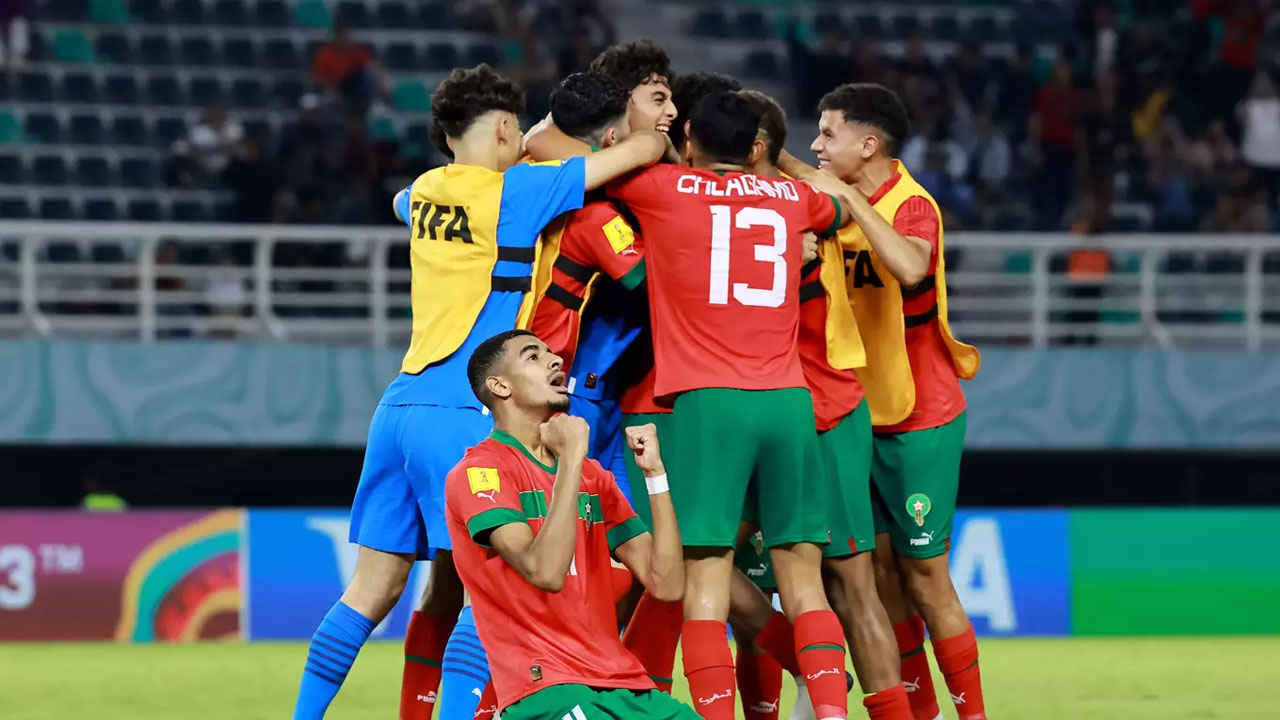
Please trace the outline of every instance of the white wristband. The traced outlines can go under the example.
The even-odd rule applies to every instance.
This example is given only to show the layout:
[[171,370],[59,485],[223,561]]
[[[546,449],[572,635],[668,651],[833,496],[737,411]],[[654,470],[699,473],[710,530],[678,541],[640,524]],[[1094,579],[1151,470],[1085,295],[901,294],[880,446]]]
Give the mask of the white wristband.
[[664,472],[663,474],[651,477],[646,476],[645,481],[649,495],[654,495],[669,492],[669,488],[667,476]]

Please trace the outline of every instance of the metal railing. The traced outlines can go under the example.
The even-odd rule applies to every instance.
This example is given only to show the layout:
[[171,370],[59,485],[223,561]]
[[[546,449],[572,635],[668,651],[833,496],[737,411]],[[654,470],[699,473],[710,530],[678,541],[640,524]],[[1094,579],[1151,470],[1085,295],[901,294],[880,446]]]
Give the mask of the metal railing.
[[[407,231],[397,227],[282,226],[0,221],[0,335],[12,337],[112,337],[148,340],[193,337],[405,346],[411,328]],[[1088,345],[1260,349],[1280,347],[1280,236],[1132,235],[1088,238],[1063,234],[956,234],[947,237],[949,308],[953,327],[961,338],[982,345]],[[1081,273],[1071,254],[1091,248],[1107,251],[1110,267],[1103,272]]]

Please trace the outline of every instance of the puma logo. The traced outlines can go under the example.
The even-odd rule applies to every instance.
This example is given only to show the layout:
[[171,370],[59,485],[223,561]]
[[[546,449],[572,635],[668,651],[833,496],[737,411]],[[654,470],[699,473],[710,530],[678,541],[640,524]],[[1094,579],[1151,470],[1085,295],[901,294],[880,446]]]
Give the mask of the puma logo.
[[488,492],[478,492],[474,494],[478,497],[482,497],[488,499],[493,503],[496,504],[496,500],[495,495],[496,491],[490,491]]

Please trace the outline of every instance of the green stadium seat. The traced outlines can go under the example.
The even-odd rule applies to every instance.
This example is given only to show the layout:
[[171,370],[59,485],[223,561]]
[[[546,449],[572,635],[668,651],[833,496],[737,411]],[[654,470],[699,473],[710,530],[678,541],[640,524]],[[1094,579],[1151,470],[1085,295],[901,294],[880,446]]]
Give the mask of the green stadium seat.
[[42,155],[34,158],[32,162],[31,179],[34,184],[46,186],[59,186],[67,184],[70,174],[66,163],[63,157],[59,155]]
[[133,62],[133,52],[128,38],[122,34],[111,32],[104,32],[99,35],[95,44],[95,52],[97,56],[108,62],[118,64],[125,64]]
[[89,0],[89,19],[93,22],[108,24],[128,24],[132,22],[132,18],[126,8],[123,0]]
[[109,186],[114,184],[114,176],[108,162],[104,157],[96,156],[83,156],[76,159],[74,173],[77,184],[95,186]]
[[282,0],[260,0],[256,4],[256,20],[257,24],[268,27],[287,27],[291,21],[289,9]]
[[67,102],[78,103],[94,103],[98,102],[97,86],[93,76],[82,73],[69,73],[63,76],[60,94],[62,99]]
[[217,0],[213,7],[213,19],[218,24],[232,26],[242,26],[250,24],[251,19],[247,6],[240,0]]
[[371,138],[380,141],[396,141],[399,136],[395,123],[391,118],[383,116],[377,116],[370,119],[369,132]]
[[426,112],[430,110],[430,94],[426,87],[416,81],[400,81],[395,84],[392,96],[392,106],[398,110],[407,111]]
[[321,0],[300,0],[294,7],[294,20],[296,24],[302,27],[321,29],[329,29],[333,23],[333,18],[327,5]]
[[236,67],[252,68],[260,66],[260,59],[256,44],[248,38],[229,38],[224,41],[221,50],[221,55],[225,64]]

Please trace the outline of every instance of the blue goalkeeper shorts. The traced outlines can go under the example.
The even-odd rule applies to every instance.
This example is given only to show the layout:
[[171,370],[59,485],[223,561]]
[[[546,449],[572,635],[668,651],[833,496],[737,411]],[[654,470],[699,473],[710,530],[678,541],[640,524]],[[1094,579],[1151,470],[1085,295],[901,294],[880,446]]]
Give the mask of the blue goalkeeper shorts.
[[445,517],[445,478],[467,450],[485,439],[492,429],[492,417],[472,408],[451,408],[428,405],[399,405],[379,404],[371,421],[360,481],[351,508],[349,540],[362,546],[390,553],[413,554],[426,559],[433,557],[436,549],[451,550]]
[[622,415],[618,402],[610,398],[595,400],[570,394],[570,405],[569,414],[584,418],[590,426],[590,441],[588,457],[596,460],[613,475],[618,486],[630,503],[632,496],[625,461],[627,449],[622,427]]

